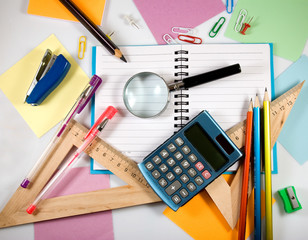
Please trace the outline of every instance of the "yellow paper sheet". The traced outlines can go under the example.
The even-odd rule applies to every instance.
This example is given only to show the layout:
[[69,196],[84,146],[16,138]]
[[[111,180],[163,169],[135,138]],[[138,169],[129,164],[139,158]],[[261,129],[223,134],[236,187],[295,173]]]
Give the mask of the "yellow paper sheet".
[[[169,208],[164,211],[164,215],[166,216],[193,238],[196,240],[211,239],[219,240],[238,239],[238,225],[232,230],[223,216],[212,200],[206,192],[207,191],[202,191],[185,205],[177,210],[177,212],[175,212]],[[253,194],[251,194],[249,198],[247,207],[246,230],[246,238],[253,232],[254,226],[254,207]],[[262,201],[261,212],[262,219],[265,214],[264,201]],[[224,175],[224,178],[228,181],[232,180],[232,175]],[[264,199],[264,193],[262,190],[261,199]],[[275,201],[273,198],[273,203]]]
[[[86,85],[89,81],[88,77],[73,58],[58,40],[55,35],[51,35],[12,67],[0,76],[0,88],[11,102],[37,136],[40,137],[44,134],[64,118]],[[28,89],[35,75],[44,54],[47,48],[48,48],[56,55],[62,54],[70,63],[71,67],[67,75],[57,88],[44,100],[42,104],[38,106],[34,106],[24,103],[24,99]]]
[[[49,1],[41,0],[30,0],[28,7],[28,13],[36,15],[50,17],[60,19],[78,21],[62,4],[59,0],[47,0]],[[105,0],[71,0],[95,23],[95,24],[100,25],[102,21],[102,18],[105,5]]]

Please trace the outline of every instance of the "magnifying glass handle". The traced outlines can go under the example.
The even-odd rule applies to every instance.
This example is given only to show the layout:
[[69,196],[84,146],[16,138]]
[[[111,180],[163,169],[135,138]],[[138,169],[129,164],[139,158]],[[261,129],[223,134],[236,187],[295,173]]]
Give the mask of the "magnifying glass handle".
[[235,65],[230,65],[230,66],[218,69],[208,72],[198,75],[190,77],[183,79],[183,83],[181,88],[188,88],[196,86],[202,84],[206,83],[219,79],[236,74],[241,72],[241,68],[239,64],[233,64]]

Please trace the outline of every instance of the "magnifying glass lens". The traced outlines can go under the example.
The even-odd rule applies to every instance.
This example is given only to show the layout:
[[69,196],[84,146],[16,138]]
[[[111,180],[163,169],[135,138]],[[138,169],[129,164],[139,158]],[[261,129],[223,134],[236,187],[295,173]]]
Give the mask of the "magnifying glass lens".
[[145,118],[152,117],[159,114],[160,112],[164,110],[166,106],[169,99],[169,91],[167,86],[164,80],[159,76],[153,73],[147,72],[143,72],[133,76],[126,84],[124,88],[124,102],[128,110],[133,114],[138,117]]

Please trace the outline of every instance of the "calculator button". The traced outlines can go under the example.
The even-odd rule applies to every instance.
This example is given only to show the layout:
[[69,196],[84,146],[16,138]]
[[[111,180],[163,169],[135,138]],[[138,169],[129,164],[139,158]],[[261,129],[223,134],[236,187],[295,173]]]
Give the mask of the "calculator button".
[[152,176],[156,179],[157,179],[162,175],[156,170],[155,169],[152,173]]
[[183,157],[183,156],[180,152],[176,152],[174,155],[177,160],[181,160]]
[[160,157],[156,155],[156,157],[155,155],[152,159],[155,164],[157,164],[161,163],[161,161]]
[[187,187],[192,193],[195,189],[196,191],[196,187],[193,183],[189,183],[187,186]]
[[166,192],[169,196],[176,192],[182,185],[181,184],[177,179],[176,181],[175,181],[165,189]]
[[145,165],[145,166],[150,172],[154,167],[154,166],[151,162],[147,162]]
[[196,184],[200,186],[201,185],[204,183],[203,179],[199,176],[194,179],[194,180]]
[[206,179],[209,179],[211,176],[210,172],[208,170],[204,170],[206,171],[202,172],[202,176]]
[[167,147],[170,152],[174,152],[176,150],[176,146],[172,143],[170,143]]
[[176,163],[174,159],[170,158],[167,160],[168,165],[172,167],[175,163]]
[[167,185],[167,181],[163,178],[162,178],[158,181],[161,187],[165,187]]
[[169,171],[166,175],[166,177],[167,177],[169,181],[171,181],[176,177],[170,172]]
[[183,145],[184,143],[183,139],[179,137],[175,139],[175,143],[179,146]]
[[194,170],[196,169],[191,168],[188,170],[188,174],[192,177],[193,177],[198,173]]
[[177,166],[173,169],[174,171],[177,175],[178,175],[182,173],[182,169],[178,166]]
[[197,158],[194,154],[190,154],[188,157],[189,160],[194,163],[196,160],[197,162]]
[[183,183],[187,183],[189,181],[189,177],[185,174],[184,174],[179,178],[181,179]]
[[163,164],[159,166],[160,170],[164,173],[168,170],[168,167],[164,164]]
[[189,162],[187,160],[183,160],[181,163],[182,166],[186,169],[190,166]]
[[184,154],[186,154],[190,153],[191,150],[190,149],[186,144],[183,148],[182,146],[182,152],[183,150]]
[[195,165],[196,168],[200,171],[204,169],[204,165],[200,162],[197,162]]
[[173,202],[176,204],[180,203],[181,202],[181,198],[177,195],[174,195],[172,198]]
[[188,196],[188,193],[186,189],[182,189],[181,191],[180,189],[180,195],[184,198]]
[[165,149],[161,151],[160,154],[163,158],[167,158],[169,156],[169,152],[168,154],[167,149],[166,151]]

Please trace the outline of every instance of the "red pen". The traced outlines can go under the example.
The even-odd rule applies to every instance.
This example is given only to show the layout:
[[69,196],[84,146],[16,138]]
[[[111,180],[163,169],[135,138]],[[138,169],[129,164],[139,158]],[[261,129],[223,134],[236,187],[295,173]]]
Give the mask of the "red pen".
[[75,163],[78,158],[79,158],[81,153],[86,150],[86,149],[95,138],[98,133],[103,130],[109,120],[114,116],[117,111],[118,110],[111,106],[109,106],[104,112],[97,120],[95,123],[86,135],[82,144],[76,151],[66,164],[61,168],[59,170],[54,176],[45,186],[36,198],[32,204],[28,207],[26,211],[30,214],[34,213],[33,212],[37,207],[37,206],[44,196],[48,193],[50,189],[58,184],[69,168],[74,161]]

